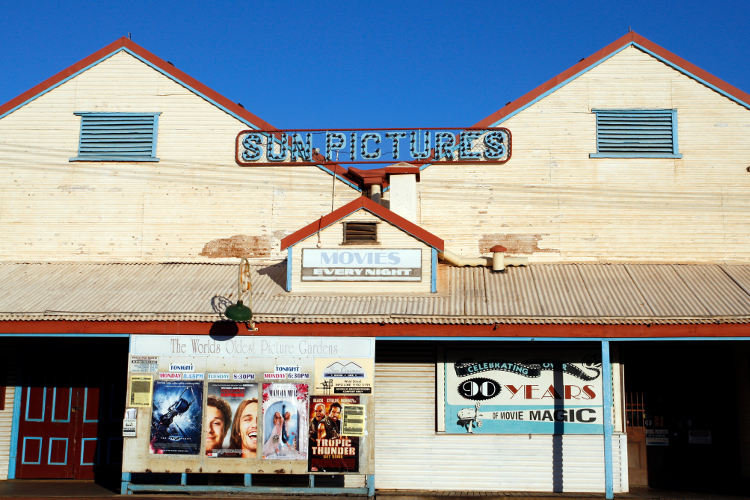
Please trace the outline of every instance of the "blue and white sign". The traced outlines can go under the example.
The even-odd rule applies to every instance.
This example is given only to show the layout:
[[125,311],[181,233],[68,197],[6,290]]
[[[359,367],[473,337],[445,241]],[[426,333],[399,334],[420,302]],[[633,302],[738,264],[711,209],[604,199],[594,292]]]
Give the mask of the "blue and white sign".
[[600,362],[590,362],[590,356],[570,355],[561,356],[521,355],[517,352],[499,353],[495,354],[475,353],[455,357],[461,361],[445,362],[445,429],[447,433],[509,434],[603,434],[602,370]]
[[421,281],[422,249],[302,249],[302,281]]

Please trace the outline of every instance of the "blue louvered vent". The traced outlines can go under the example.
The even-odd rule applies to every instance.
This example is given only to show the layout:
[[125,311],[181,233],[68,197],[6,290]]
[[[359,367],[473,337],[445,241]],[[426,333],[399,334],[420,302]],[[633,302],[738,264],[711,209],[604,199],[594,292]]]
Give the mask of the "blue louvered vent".
[[77,112],[76,115],[81,116],[81,127],[78,157],[70,160],[79,161],[159,161],[156,157],[156,143],[158,120],[159,113],[111,113]]
[[596,115],[597,139],[597,153],[590,156],[595,157],[667,157],[671,158],[680,157],[677,147],[676,126],[676,110],[593,110]]

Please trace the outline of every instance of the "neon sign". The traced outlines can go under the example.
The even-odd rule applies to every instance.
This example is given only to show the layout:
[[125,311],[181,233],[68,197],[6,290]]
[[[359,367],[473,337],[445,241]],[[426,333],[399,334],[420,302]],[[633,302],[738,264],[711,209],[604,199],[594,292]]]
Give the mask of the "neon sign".
[[505,128],[454,128],[382,129],[304,129],[282,130],[244,130],[237,135],[235,147],[236,161],[240,166],[301,166],[335,164],[381,164],[403,162],[419,165],[428,163],[435,164],[456,163],[467,164],[484,163],[501,164],[507,162],[511,155],[511,132]]

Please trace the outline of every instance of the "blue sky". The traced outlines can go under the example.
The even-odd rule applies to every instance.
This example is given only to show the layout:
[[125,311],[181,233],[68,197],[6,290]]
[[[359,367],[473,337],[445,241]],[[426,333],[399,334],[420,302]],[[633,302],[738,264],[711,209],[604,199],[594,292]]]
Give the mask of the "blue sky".
[[285,128],[404,127],[461,127],[473,124],[626,33],[629,28],[746,92],[750,92],[750,1],[642,1],[520,2],[399,1],[295,2],[281,1],[149,2],[130,0],[123,2],[49,2],[0,0],[0,67],[0,102],[5,102],[43,80],[129,32],[134,41],[275,126]]

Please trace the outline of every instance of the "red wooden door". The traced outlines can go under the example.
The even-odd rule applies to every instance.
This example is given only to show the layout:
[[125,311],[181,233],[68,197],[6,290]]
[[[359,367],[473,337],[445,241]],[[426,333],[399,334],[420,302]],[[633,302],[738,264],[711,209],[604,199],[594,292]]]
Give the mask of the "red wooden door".
[[99,397],[99,389],[95,387],[53,386],[30,386],[23,388],[19,428],[18,457],[16,474],[18,478],[60,478],[93,479],[98,447],[97,439]]
[[22,387],[16,459],[16,477],[20,479],[95,479],[99,482],[120,480],[122,449],[121,429],[125,398],[124,376],[127,359],[127,343],[119,340],[73,339],[41,341],[33,338],[18,348],[35,352],[35,362],[18,367],[19,381]]

